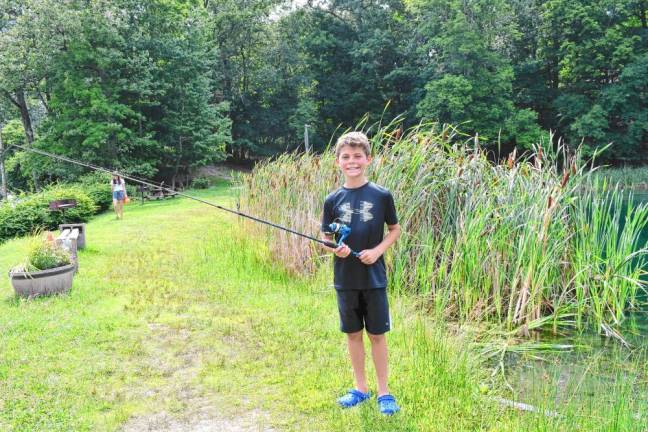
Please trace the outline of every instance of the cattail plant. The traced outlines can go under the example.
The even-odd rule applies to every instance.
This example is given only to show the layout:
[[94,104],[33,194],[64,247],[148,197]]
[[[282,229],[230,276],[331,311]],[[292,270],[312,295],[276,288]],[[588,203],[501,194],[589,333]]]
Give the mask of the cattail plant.
[[[520,156],[514,151],[500,163],[492,163],[476,138],[467,137],[450,125],[422,124],[404,132],[398,120],[376,130],[371,136],[374,160],[368,171],[369,179],[390,189],[395,198],[403,235],[387,254],[391,289],[402,294],[419,296],[433,314],[460,321],[493,321],[524,334],[541,326],[586,328],[591,327],[607,334],[622,323],[629,309],[637,306],[637,294],[646,287],[642,279],[647,244],[639,244],[640,235],[648,220],[648,207],[626,200],[622,191],[596,180],[589,165],[560,145],[557,152],[548,146],[537,145],[531,154]],[[303,232],[319,235],[323,198],[343,182],[335,163],[333,152],[329,150],[321,154],[286,154],[258,165],[253,172],[242,179],[241,202],[250,213]],[[274,257],[296,274],[312,274],[321,264],[329,265],[328,256],[315,243],[255,224],[249,228],[268,236]]]

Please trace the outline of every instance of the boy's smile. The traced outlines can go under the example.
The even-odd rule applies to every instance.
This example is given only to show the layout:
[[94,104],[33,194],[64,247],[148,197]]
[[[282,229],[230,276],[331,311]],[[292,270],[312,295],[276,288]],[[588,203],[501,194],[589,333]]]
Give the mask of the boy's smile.
[[365,154],[362,148],[357,148],[348,146],[344,146],[336,159],[336,164],[339,166],[348,183],[354,183],[358,181],[364,181],[364,176],[366,168],[371,163],[371,157]]

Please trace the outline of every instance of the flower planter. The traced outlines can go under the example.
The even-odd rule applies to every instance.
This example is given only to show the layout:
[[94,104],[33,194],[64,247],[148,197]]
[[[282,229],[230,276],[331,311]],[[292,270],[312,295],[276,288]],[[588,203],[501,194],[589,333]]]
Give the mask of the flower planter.
[[71,287],[76,267],[75,263],[47,270],[29,272],[12,271],[8,273],[16,295],[23,297],[34,297],[44,295],[58,294],[67,292]]

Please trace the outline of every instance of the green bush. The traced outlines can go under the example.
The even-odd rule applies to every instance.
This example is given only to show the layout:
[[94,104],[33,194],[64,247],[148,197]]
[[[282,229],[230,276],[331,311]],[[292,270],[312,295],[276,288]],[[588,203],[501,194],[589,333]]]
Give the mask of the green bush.
[[78,184],[82,186],[87,195],[92,199],[97,207],[97,213],[102,212],[110,208],[112,204],[112,195],[110,183],[111,175],[103,172],[92,172],[79,178]]
[[[96,211],[97,207],[92,199],[83,189],[81,185],[54,185],[39,193],[28,195],[21,195],[16,202],[0,204],[0,241],[28,234],[40,229],[54,230],[62,223],[86,222]],[[75,199],[77,204],[75,208],[70,208],[64,212],[58,211],[49,211],[49,202],[60,199]]]
[[205,177],[197,177],[192,180],[192,187],[196,189],[207,189],[209,186],[209,179]]
[[14,203],[0,203],[0,242],[15,237],[25,235],[45,226],[50,215],[47,206],[43,207],[34,205],[32,202],[25,199]]

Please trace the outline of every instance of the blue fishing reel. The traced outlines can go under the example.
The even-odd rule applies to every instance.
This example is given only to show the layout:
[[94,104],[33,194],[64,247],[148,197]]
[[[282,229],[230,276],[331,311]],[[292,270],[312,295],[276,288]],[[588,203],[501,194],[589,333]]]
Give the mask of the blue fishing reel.
[[[341,223],[335,222],[328,225],[329,231],[327,234],[335,235],[337,244],[338,247],[342,245],[345,239],[350,235],[351,231],[351,227]],[[358,258],[359,253],[352,250],[350,254]]]

